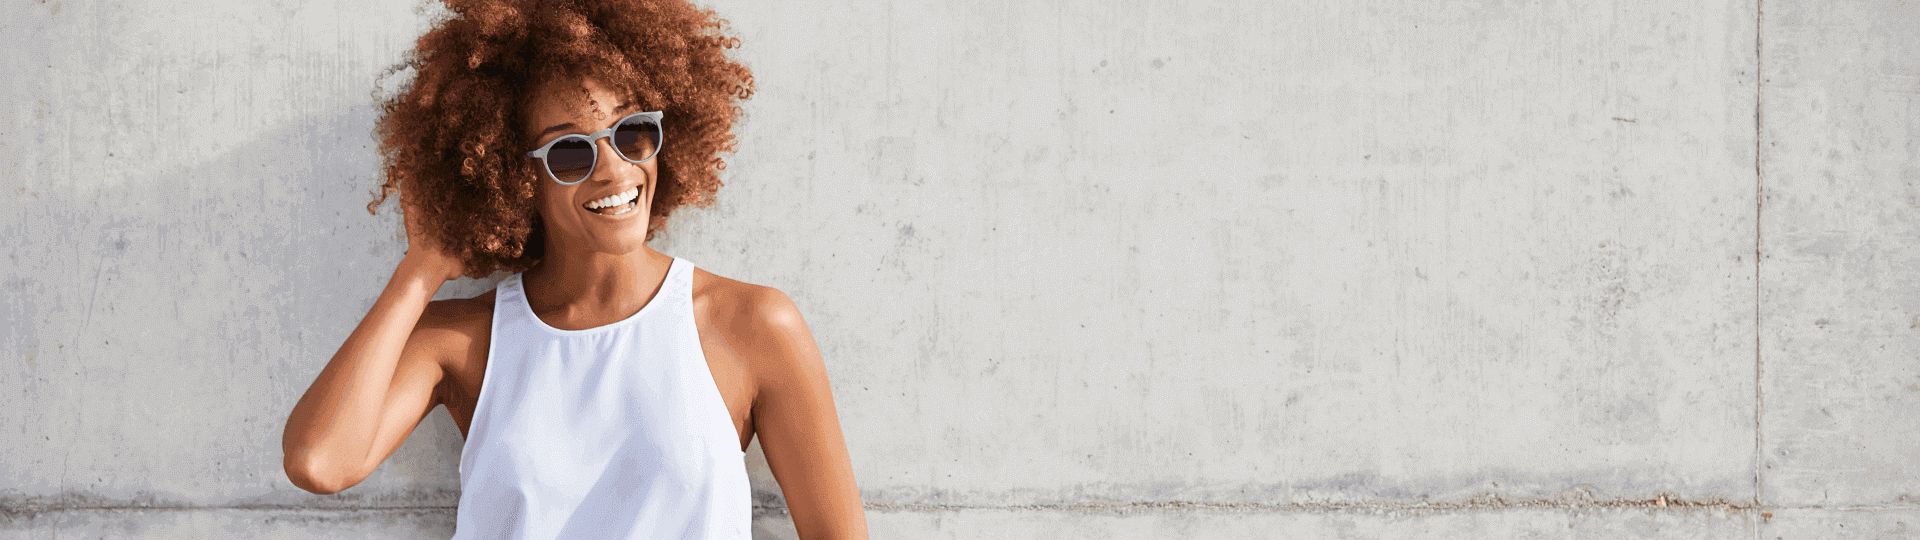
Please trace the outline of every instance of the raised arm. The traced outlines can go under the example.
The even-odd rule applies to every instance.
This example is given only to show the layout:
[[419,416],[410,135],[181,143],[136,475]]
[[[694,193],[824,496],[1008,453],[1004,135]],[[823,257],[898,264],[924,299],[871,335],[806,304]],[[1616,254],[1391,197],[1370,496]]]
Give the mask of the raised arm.
[[769,465],[785,497],[797,531],[802,539],[867,539],[867,530],[863,507],[838,419],[822,357],[798,309],[784,293],[763,287],[749,304],[750,316],[737,318],[736,345],[746,354],[757,390],[753,408],[753,423]]
[[443,255],[417,231],[408,212],[409,250],[377,301],[291,411],[283,435],[283,466],[290,480],[300,488],[317,493],[334,493],[359,483],[399,446],[435,403],[434,389],[445,374],[438,361],[439,350],[432,332],[415,332],[432,296],[445,281],[460,276],[461,263]]

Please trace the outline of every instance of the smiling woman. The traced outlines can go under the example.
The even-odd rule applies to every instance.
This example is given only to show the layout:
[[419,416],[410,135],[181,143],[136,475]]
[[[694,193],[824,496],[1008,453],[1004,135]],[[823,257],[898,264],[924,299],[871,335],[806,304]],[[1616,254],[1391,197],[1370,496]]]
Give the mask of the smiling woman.
[[450,1],[453,17],[421,38],[405,67],[414,70],[413,83],[385,105],[378,128],[387,177],[370,211],[397,190],[451,255],[466,261],[471,276],[482,277],[497,267],[512,271],[524,270],[541,257],[539,221],[530,209],[536,161],[523,159],[519,146],[551,134],[547,129],[572,126],[525,126],[534,94],[555,81],[600,80],[617,94],[633,96],[633,105],[674,119],[673,150],[658,157],[663,178],[647,228],[650,237],[679,206],[709,204],[720,183],[716,173],[726,165],[721,156],[732,149],[739,101],[754,93],[751,72],[726,54],[739,40],[726,34],[727,24],[711,12],[675,1],[554,3]]
[[[753,91],[748,70],[727,57],[725,23],[709,12],[672,0],[660,2],[456,2],[450,18],[423,37],[409,61],[415,79],[385,107],[379,128],[388,174],[375,205],[397,191],[404,211],[409,249],[382,294],[292,411],[283,438],[285,472],[297,486],[321,494],[358,484],[392,453],[430,410],[444,404],[464,434],[456,538],[745,538],[753,516],[742,451],[756,436],[787,499],[797,532],[808,538],[865,538],[864,516],[821,357],[799,311],[783,292],[716,276],[647,246],[675,207],[711,202],[740,101]],[[446,280],[512,270],[493,292],[467,299],[428,301]]]

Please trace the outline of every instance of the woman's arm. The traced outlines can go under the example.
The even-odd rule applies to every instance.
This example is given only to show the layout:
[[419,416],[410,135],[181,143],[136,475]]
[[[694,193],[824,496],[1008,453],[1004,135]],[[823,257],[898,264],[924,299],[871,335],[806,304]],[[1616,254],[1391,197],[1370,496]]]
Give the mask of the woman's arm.
[[816,344],[797,308],[783,292],[763,287],[748,304],[751,315],[737,318],[745,327],[734,333],[742,338],[733,341],[747,356],[757,393],[752,409],[753,425],[769,465],[782,490],[799,536],[805,539],[867,539],[867,530],[863,507],[838,419],[824,364]]
[[317,493],[334,493],[359,483],[399,446],[435,403],[433,390],[443,376],[435,346],[415,337],[415,328],[433,295],[444,282],[461,274],[461,263],[443,255],[419,233],[409,212],[407,223],[410,249],[374,305],[292,410],[283,433],[283,466],[290,480],[300,488]]

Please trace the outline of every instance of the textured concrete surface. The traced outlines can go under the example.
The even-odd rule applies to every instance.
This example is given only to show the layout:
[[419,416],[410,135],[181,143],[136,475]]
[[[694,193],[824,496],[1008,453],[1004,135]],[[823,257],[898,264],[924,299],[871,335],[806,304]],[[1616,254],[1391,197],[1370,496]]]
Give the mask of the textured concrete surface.
[[373,79],[426,27],[405,1],[359,10],[307,3],[169,3],[21,2],[0,11],[0,54],[4,54],[6,102],[0,112],[0,237],[9,238],[0,312],[0,346],[9,362],[0,370],[1,494],[7,505],[150,502],[163,505],[356,504],[355,500],[456,500],[458,433],[444,417],[434,420],[360,492],[335,502],[293,489],[280,470],[279,438],[286,413],[371,301],[401,253],[394,216],[369,217],[363,208],[375,173],[369,97]]
[[1888,540],[1920,537],[1920,511],[1908,509],[1859,509],[1855,510],[1785,509],[1773,511],[1771,517],[1764,519],[1759,539]]
[[[869,518],[879,537],[926,539],[1046,538],[1154,539],[1159,538],[1287,538],[1302,537],[1348,539],[1407,538],[1520,538],[1689,540],[1752,539],[1755,517],[1733,513],[1648,511],[1635,509],[1572,512],[1531,510],[1455,513],[1347,513],[1250,514],[1211,512],[1179,512],[1120,515],[1002,510],[971,512],[873,512]],[[41,518],[13,531],[23,537],[77,537],[212,538],[233,536],[259,538],[409,538],[446,537],[452,534],[452,511],[383,511],[337,516],[294,510],[260,511],[218,510],[194,512],[74,512],[55,519]],[[1877,538],[1870,535],[1834,535],[1832,529],[1859,528],[1861,532],[1900,531],[1901,523],[1913,523],[1912,517],[1838,523],[1802,520],[1798,518],[1776,518],[1768,530],[1778,529],[1791,538]]]
[[[875,502],[993,507],[1085,500],[1279,502],[1465,498],[1484,491],[1531,498],[1579,488],[1623,498],[1753,499],[1753,5],[1707,3],[1682,10],[1654,2],[1598,8],[1569,5],[1195,5],[783,3],[732,10],[764,88],[744,134],[742,161],[718,207],[683,222],[662,247],[726,274],[781,287],[798,298],[831,358],[864,488]],[[792,47],[812,34],[850,36],[833,48]]]
[[[878,2],[842,1],[722,2],[760,85],[716,208],[682,213],[655,246],[718,273],[785,289],[799,302],[824,350],[876,538],[1207,537],[1881,538],[1913,522],[1920,451],[1920,308],[1912,102],[1920,92],[1919,10],[1893,0],[1655,2]],[[0,538],[446,536],[457,496],[458,431],[438,412],[368,482],[335,496],[309,496],[280,475],[278,439],[285,413],[376,295],[401,251],[397,216],[362,211],[375,175],[369,100],[376,81],[434,16],[412,3],[19,1],[0,14],[0,237],[7,238],[0,319]],[[751,451],[760,538],[793,537],[765,464]],[[486,290],[483,279],[450,285],[444,298]]]
[[450,538],[455,530],[453,509],[421,509],[338,511],[320,511],[292,508],[269,509],[121,510],[86,510],[44,514],[9,521],[0,534],[7,538],[172,538],[185,539],[242,538],[272,539],[339,539],[343,538],[394,539]]
[[1898,2],[1792,2],[1769,2],[1763,143],[1764,185],[1761,339],[1763,350],[1765,498],[1769,503],[1833,508],[1896,502],[1920,506],[1920,280],[1920,106],[1920,6]]
[[1569,512],[1516,510],[1512,511],[1435,514],[1258,514],[1162,513],[1128,516],[1056,514],[1004,511],[942,515],[875,513],[869,518],[877,526],[898,532],[897,538],[954,539],[995,538],[1098,538],[1129,539],[1213,538],[1319,538],[1344,539],[1415,538],[1706,539],[1752,539],[1753,524],[1748,516],[1634,511]]

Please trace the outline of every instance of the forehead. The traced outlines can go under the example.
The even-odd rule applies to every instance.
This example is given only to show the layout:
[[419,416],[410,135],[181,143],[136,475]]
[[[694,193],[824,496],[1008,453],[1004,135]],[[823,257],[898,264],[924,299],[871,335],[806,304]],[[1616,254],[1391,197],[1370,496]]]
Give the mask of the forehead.
[[610,120],[616,109],[630,101],[619,94],[617,90],[592,78],[553,80],[537,86],[526,109],[527,131],[535,137],[541,137],[543,131],[556,126],[571,124],[576,128],[567,131],[592,131],[585,126],[596,126]]

